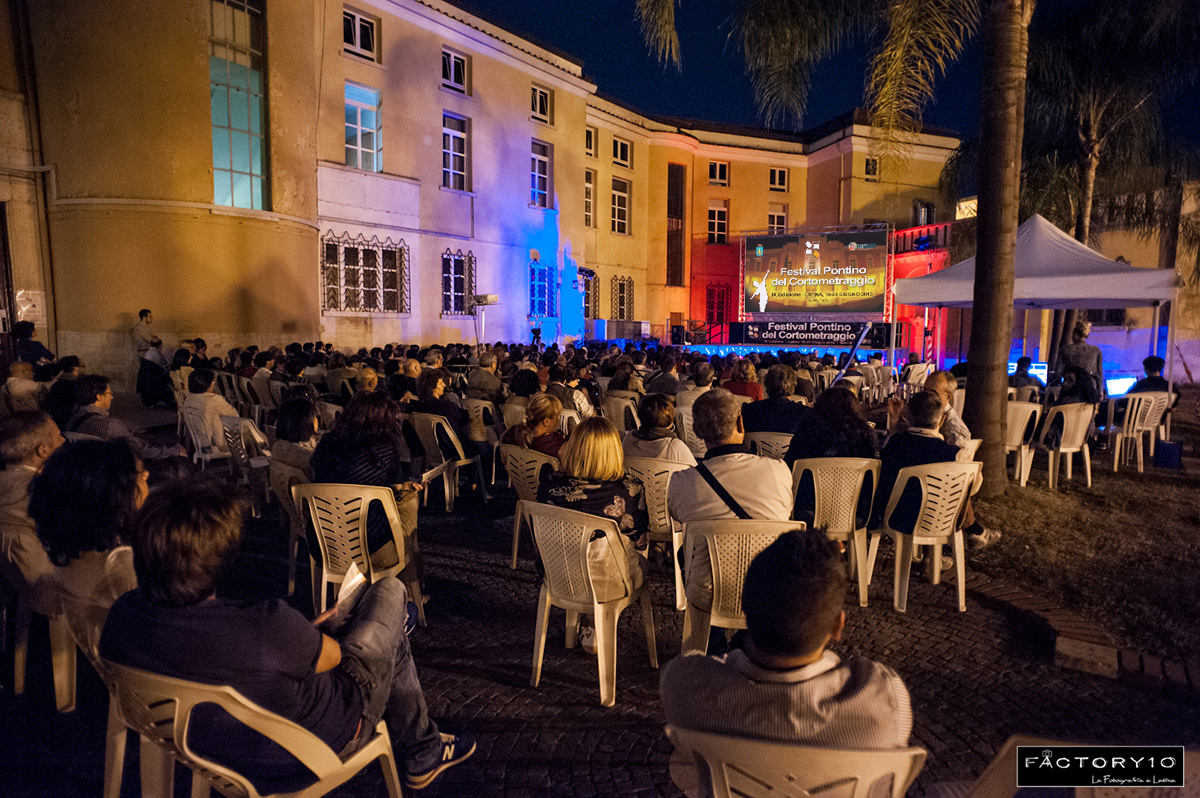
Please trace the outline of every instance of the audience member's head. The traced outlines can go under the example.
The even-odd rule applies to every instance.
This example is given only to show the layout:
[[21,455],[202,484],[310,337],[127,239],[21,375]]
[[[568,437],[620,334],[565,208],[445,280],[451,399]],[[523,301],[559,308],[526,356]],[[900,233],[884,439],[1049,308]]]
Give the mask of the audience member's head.
[[1072,331],[1072,340],[1077,343],[1085,341],[1090,334],[1092,326],[1090,322],[1085,320],[1080,320],[1075,325]]
[[214,371],[206,369],[195,369],[188,377],[188,387],[189,393],[196,394],[205,394],[213,391],[215,382],[216,375]]
[[741,411],[742,404],[729,390],[715,388],[698,396],[693,406],[693,430],[710,448],[725,444],[741,444],[744,439],[744,429],[742,424]]
[[552,433],[559,429],[559,421],[563,407],[560,401],[553,395],[539,392],[530,397],[525,409],[524,421],[519,430],[519,440],[528,449],[534,438]]
[[139,319],[150,323],[152,315],[152,310],[143,308],[139,312]]
[[571,435],[558,454],[562,472],[568,476],[591,480],[610,481],[624,478],[623,448],[616,428],[610,420],[597,416],[583,420],[573,431]]
[[276,435],[277,439],[298,443],[303,443],[312,439],[316,435],[317,423],[317,407],[313,401],[303,398],[287,400],[280,405],[276,422]]
[[907,405],[908,418],[912,427],[921,429],[936,430],[941,424],[944,414],[944,403],[939,395],[930,391],[918,391],[909,398]]
[[514,395],[524,397],[530,397],[540,391],[540,384],[536,371],[527,370],[518,370],[513,376],[510,385],[511,391]]
[[786,397],[791,395],[796,387],[797,377],[795,372],[791,367],[780,364],[770,366],[764,380],[764,387],[768,397]]
[[106,376],[89,374],[80,376],[75,382],[75,401],[77,405],[82,406],[94,405],[106,410],[111,406],[113,395],[109,385],[109,380]]
[[676,367],[676,360],[674,356],[667,354],[662,357],[659,362],[659,367],[663,374],[675,373]]
[[440,368],[430,367],[423,370],[417,380],[417,393],[419,401],[427,401],[441,398],[450,380],[448,373]]
[[128,541],[136,512],[148,496],[147,473],[127,442],[118,438],[111,441],[81,441],[62,447],[49,458],[31,484],[29,511],[52,562],[63,566],[86,551],[107,551]]
[[497,364],[497,357],[496,353],[490,350],[486,350],[478,356],[478,366],[490,372],[495,372]]
[[927,377],[923,387],[924,391],[938,395],[946,407],[951,405],[957,386],[957,378],[948,371],[940,370],[934,372]]
[[192,606],[213,596],[218,582],[231,563],[241,537],[244,511],[233,493],[214,483],[196,480],[181,480],[159,487],[146,502],[138,516],[131,535],[138,586],[152,603],[177,608]]
[[1149,356],[1143,360],[1142,365],[1147,376],[1160,376],[1165,366],[1165,360],[1158,356]]
[[385,393],[371,392],[354,394],[346,404],[329,431],[322,440],[329,439],[334,443],[353,448],[362,445],[370,445],[382,440],[400,440],[400,409],[398,404]]
[[0,461],[7,467],[22,465],[39,470],[45,462],[64,442],[58,427],[48,414],[41,411],[21,411],[0,419]]
[[258,368],[271,368],[274,362],[274,357],[270,352],[264,351],[259,351],[254,357],[254,365]]
[[798,529],[782,535],[753,559],[747,571],[742,594],[742,608],[746,618],[747,633],[752,649],[768,656],[786,658],[817,658],[830,641],[840,639],[845,619],[843,607],[847,581],[845,565],[836,543],[829,540],[821,530]]
[[409,358],[405,360],[403,367],[403,373],[405,377],[414,378],[419,377],[422,371],[422,365],[420,361],[415,358]]
[[640,400],[637,413],[641,427],[651,429],[674,429],[675,399],[667,394],[656,393],[647,395]]
[[25,362],[17,361],[10,364],[9,371],[10,377],[19,379],[23,379],[32,381],[34,377],[34,371],[33,364]]
[[191,363],[192,353],[188,348],[179,348],[173,353],[171,364],[171,370],[177,370],[181,368],[186,367]]
[[373,368],[365,367],[359,371],[355,378],[357,389],[360,392],[368,392],[375,391],[378,385],[378,374]]
[[713,367],[706,360],[698,360],[691,366],[691,373],[692,379],[696,387],[702,388],[711,386],[714,375]]
[[731,382],[752,383],[756,381],[757,377],[756,370],[753,362],[748,359],[739,359],[733,366],[731,374]]
[[1016,365],[1016,373],[1023,374],[1027,374],[1032,364],[1032,359],[1027,356],[1023,356],[1018,359]]
[[59,359],[58,364],[61,370],[61,376],[70,379],[76,377],[81,371],[84,365],[82,361],[78,356],[68,355]]
[[34,323],[30,321],[19,321],[12,325],[11,334],[12,338],[19,340],[33,339],[36,329]]

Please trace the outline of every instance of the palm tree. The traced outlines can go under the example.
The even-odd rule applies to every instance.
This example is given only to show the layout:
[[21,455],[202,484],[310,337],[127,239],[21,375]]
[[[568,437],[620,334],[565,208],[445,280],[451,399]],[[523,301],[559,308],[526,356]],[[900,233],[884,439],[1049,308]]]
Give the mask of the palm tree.
[[[892,0],[886,4],[871,0],[742,0],[733,11],[731,36],[742,49],[760,110],[769,124],[791,114],[798,123],[802,119],[815,66],[847,44],[881,30],[883,34],[873,54],[867,79],[867,100],[877,135],[874,145],[883,159],[902,159],[920,121],[920,111],[933,96],[935,78],[957,56],[982,19],[985,39],[981,147],[990,157],[980,160],[979,231],[974,308],[968,378],[972,387],[964,413],[965,421],[984,442],[978,455],[984,464],[983,496],[1002,494],[1007,484],[1003,449],[1008,352],[1011,346],[1012,293],[1022,141],[1028,27],[1036,0]],[[650,49],[662,59],[680,66],[681,54],[674,22],[676,0],[636,0],[637,14]]]

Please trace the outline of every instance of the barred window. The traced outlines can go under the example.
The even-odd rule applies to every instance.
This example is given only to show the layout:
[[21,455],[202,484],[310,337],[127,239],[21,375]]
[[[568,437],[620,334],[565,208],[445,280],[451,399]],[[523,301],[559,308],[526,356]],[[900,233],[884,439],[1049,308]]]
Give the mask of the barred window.
[[632,277],[625,277],[613,276],[612,281],[612,320],[634,320],[634,283]]
[[584,305],[583,310],[585,319],[595,319],[599,317],[599,292],[598,279],[594,271],[580,268],[578,273],[584,289]]
[[731,293],[731,287],[727,284],[711,284],[706,287],[706,320],[711,323],[724,323],[730,320],[729,310]]
[[551,264],[544,264],[538,259],[530,260],[529,269],[530,315],[536,317],[551,317],[556,316],[556,305],[555,298],[557,291],[556,271]]
[[403,240],[397,243],[388,238],[381,241],[376,237],[368,239],[362,235],[352,236],[348,233],[337,235],[330,230],[322,236],[322,284],[323,310],[375,313],[410,313],[409,265],[410,261],[409,248]]
[[469,299],[475,294],[475,256],[469,252],[465,254],[460,250],[453,253],[448,248],[442,255],[441,263],[442,283],[442,315],[474,315],[474,308]]

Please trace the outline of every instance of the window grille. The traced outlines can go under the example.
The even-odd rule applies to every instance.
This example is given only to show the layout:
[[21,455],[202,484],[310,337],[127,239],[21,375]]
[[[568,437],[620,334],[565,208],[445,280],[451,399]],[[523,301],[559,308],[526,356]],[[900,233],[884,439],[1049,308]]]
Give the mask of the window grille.
[[475,284],[475,256],[469,252],[465,254],[460,250],[452,253],[448,248],[442,255],[441,262],[442,288],[442,315],[474,315],[475,311],[469,300],[476,293]]
[[584,305],[583,310],[585,319],[595,319],[599,317],[599,290],[598,279],[594,271],[587,269],[579,269],[578,273],[584,289]]
[[634,320],[634,285],[632,277],[624,277],[614,276],[611,283],[612,291],[612,319],[617,320]]
[[539,317],[556,317],[556,300],[557,289],[556,270],[551,263],[543,264],[538,258],[530,261],[529,266],[530,316]]
[[706,286],[706,320],[711,323],[725,323],[729,321],[729,310],[731,293],[731,288],[728,284],[719,283]]
[[388,238],[381,241],[376,237],[368,239],[364,235],[351,236],[348,232],[337,235],[330,231],[322,235],[322,284],[323,310],[374,313],[410,313],[410,247],[402,240],[397,243]]

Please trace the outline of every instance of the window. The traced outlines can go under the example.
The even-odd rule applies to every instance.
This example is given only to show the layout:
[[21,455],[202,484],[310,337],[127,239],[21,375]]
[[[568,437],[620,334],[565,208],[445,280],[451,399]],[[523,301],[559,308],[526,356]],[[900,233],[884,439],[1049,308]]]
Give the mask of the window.
[[629,234],[629,198],[630,185],[628,181],[613,177],[612,182],[611,213],[611,229],[613,233],[624,234]]
[[922,201],[918,199],[913,202],[912,209],[911,222],[914,227],[934,224],[936,220],[936,209],[934,203]]
[[443,187],[464,191],[468,190],[468,120],[444,113],[443,118]]
[[614,276],[611,283],[612,291],[612,319],[634,321],[634,286],[632,277],[624,277]]
[[596,128],[588,126],[585,130],[585,154],[591,157],[596,157],[597,151],[598,132]]
[[599,317],[599,297],[598,280],[594,270],[580,268],[578,272],[584,291],[584,302],[583,311],[585,319],[595,319]]
[[709,161],[709,185],[729,186],[729,162]]
[[453,254],[448,248],[442,255],[442,315],[474,315],[474,307],[469,300],[475,293],[475,258],[472,253],[463,254],[461,250]]
[[870,182],[878,182],[879,174],[879,162],[877,158],[866,158],[865,163],[865,173],[866,179]]
[[546,208],[552,207],[550,199],[551,149],[550,145],[534,140],[531,145],[531,165],[530,204],[537,207]]
[[708,244],[726,244],[728,228],[728,200],[710,200],[708,211]]
[[534,84],[531,88],[531,118],[544,123],[553,124],[553,91]]
[[469,94],[468,83],[468,64],[467,57],[451,50],[443,49],[442,54],[442,87],[464,94]]
[[345,89],[345,165],[373,172],[381,172],[380,92],[347,82]]
[[532,259],[529,265],[529,278],[530,316],[539,317],[556,317],[556,298],[557,290],[556,269],[550,264],[543,265],[539,259]]
[[322,282],[323,310],[383,313],[410,313],[409,276],[410,250],[403,240],[397,244],[388,238],[381,242],[378,238],[366,239],[363,235],[353,236],[345,232],[339,236],[330,231],[322,235]]
[[772,235],[781,235],[786,233],[787,225],[787,205],[776,203],[770,203],[768,214],[768,233]]
[[1114,327],[1123,327],[1126,323],[1126,308],[1116,308],[1114,309],[1090,309],[1086,311],[1087,315],[1087,320],[1099,327],[1107,326]]
[[585,170],[584,201],[584,215],[585,227],[590,228],[595,228],[594,210],[595,182],[596,174],[594,170]]
[[671,286],[683,286],[685,282],[685,218],[687,183],[687,169],[685,165],[669,163],[667,177],[668,181],[667,192],[667,232],[666,285]]
[[706,287],[705,300],[706,320],[711,323],[727,323],[730,319],[729,307],[732,292],[729,284],[710,284]]
[[263,0],[211,0],[210,83],[214,187],[214,204],[261,210],[269,209],[269,176],[266,131],[267,112],[266,103],[265,26],[263,16]]
[[788,191],[788,169],[780,167],[770,167],[769,186],[770,191]]
[[613,163],[627,168],[631,167],[631,143],[627,141],[614,136],[612,149],[613,157]]
[[377,61],[376,35],[377,25],[375,20],[352,11],[343,9],[343,25],[344,51],[359,57],[372,61]]

